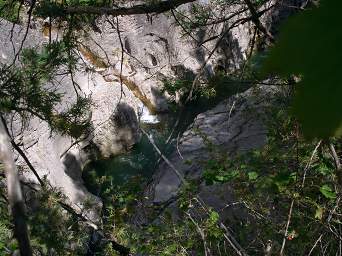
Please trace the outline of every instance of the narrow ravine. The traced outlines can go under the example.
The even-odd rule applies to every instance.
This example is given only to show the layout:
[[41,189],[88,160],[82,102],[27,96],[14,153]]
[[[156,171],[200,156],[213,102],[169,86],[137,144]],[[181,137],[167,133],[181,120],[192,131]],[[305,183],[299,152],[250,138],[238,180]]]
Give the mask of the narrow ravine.
[[[83,170],[83,179],[88,190],[99,197],[110,186],[121,186],[133,179],[138,178],[146,182],[150,179],[160,162],[160,158],[146,136],[142,135],[141,140],[127,153],[111,157],[107,159],[100,159],[89,163]],[[152,115],[148,113],[149,115],[140,117],[140,126],[152,136],[157,145],[167,157],[171,153],[175,150],[177,141],[192,122],[197,115],[208,110],[214,106],[224,98],[228,97],[239,91],[246,90],[247,86],[242,86],[235,84],[235,88],[228,93],[225,91],[218,91],[216,97],[210,99],[200,98],[187,105],[182,111],[181,107],[175,107],[173,111],[157,115]],[[172,137],[166,145],[166,141],[172,132]],[[100,184],[97,181],[102,179],[107,181]],[[179,126],[173,127],[178,119]]]

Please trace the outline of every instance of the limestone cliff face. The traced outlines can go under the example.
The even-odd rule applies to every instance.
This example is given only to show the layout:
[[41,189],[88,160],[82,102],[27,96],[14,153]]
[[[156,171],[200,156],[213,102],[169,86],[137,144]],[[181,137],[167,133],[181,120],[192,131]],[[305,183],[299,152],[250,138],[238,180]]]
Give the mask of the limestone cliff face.
[[[163,86],[162,79],[179,78],[193,78],[205,63],[204,75],[212,75],[217,67],[232,71],[239,69],[247,56],[250,42],[253,36],[251,23],[247,22],[242,25],[232,28],[229,33],[225,34],[224,38],[219,45],[215,47],[215,40],[201,44],[211,37],[217,36],[217,32],[228,28],[230,23],[249,14],[246,11],[225,25],[219,25],[201,29],[189,37],[170,14],[161,14],[150,18],[145,15],[137,15],[119,18],[119,32],[113,24],[117,21],[109,17],[98,21],[98,32],[91,32],[84,38],[83,43],[100,61],[96,63],[102,69],[103,75],[107,81],[118,81],[121,65],[121,50],[124,49],[123,62],[123,81],[146,106],[153,112],[167,111],[167,95],[160,94],[160,90]],[[191,4],[182,6],[183,11],[189,11]],[[208,61],[208,55],[212,56]]]
[[[15,114],[7,115],[6,117],[12,136],[24,152],[41,178],[45,177],[52,186],[61,190],[66,196],[70,205],[78,212],[93,221],[98,221],[102,205],[101,200],[87,191],[81,178],[83,166],[93,157],[106,157],[125,152],[135,143],[139,140],[138,123],[136,115],[136,110],[141,103],[127,87],[120,88],[120,83],[106,82],[101,74],[95,73],[88,73],[84,72],[85,67],[79,64],[79,71],[75,73],[73,78],[79,87],[78,93],[85,97],[89,97],[92,101],[89,116],[85,117],[90,120],[91,125],[89,134],[85,134],[79,141],[67,136],[52,131],[46,122],[34,117],[23,123],[21,117]],[[22,26],[14,25],[13,46],[9,36],[12,28],[12,24],[1,19],[0,34],[0,61],[3,65],[13,60],[14,52],[19,48],[25,30]],[[55,107],[56,111],[63,111],[76,101],[76,91],[69,77],[62,76],[56,78],[58,91],[64,95],[62,102]],[[37,47],[46,42],[40,29],[30,29],[23,47]],[[24,180],[31,183],[39,183],[21,157],[17,155],[16,161],[20,168]],[[85,210],[84,206],[90,203],[93,207],[89,210]]]
[[[188,73],[194,77],[205,62],[205,75],[211,75],[218,66],[233,71],[239,69],[249,53],[249,46],[253,36],[253,24],[248,22],[233,28],[226,35],[214,52],[210,60],[206,61],[214,46],[212,41],[200,47],[204,41],[222,31],[236,20],[249,15],[248,11],[242,13],[226,24],[203,29],[193,36],[195,40],[183,36],[183,32],[172,17],[163,14],[149,18],[144,15],[120,17],[118,30],[109,16],[97,21],[97,31],[89,31],[85,34],[80,33],[82,43],[78,49],[79,55],[78,71],[74,75],[74,80],[79,86],[78,93],[92,99],[90,118],[92,129],[82,141],[76,141],[70,137],[52,132],[46,122],[33,118],[23,127],[20,117],[13,115],[6,116],[12,130],[12,135],[28,157],[41,177],[45,176],[52,185],[61,189],[77,211],[82,212],[85,202],[93,201],[94,209],[86,213],[91,220],[98,220],[101,204],[100,200],[86,190],[81,179],[81,170],[92,154],[95,147],[103,158],[124,152],[139,140],[138,124],[135,112],[143,105],[153,112],[167,111],[167,96],[161,93],[162,79],[183,76]],[[19,48],[25,33],[24,26],[15,25],[11,36],[12,24],[0,19],[0,64],[10,63]],[[161,175],[157,180],[152,197],[155,202],[163,202],[176,193],[179,183],[170,171],[162,175],[158,170],[157,175]],[[41,20],[35,20],[32,24],[23,47],[41,46],[49,40]],[[63,110],[76,100],[76,93],[70,77],[61,76],[56,79],[59,81],[58,90],[64,94],[63,100],[55,109]],[[192,158],[196,158],[203,142],[189,131],[182,140],[182,150]],[[215,126],[215,130],[206,130],[208,136],[219,139],[229,136],[221,143],[232,142],[232,135],[238,131],[231,130],[228,135],[225,126]],[[198,116],[196,124],[213,126],[217,119],[227,123],[227,116],[218,117],[215,113],[206,114],[212,116],[208,124],[205,117]],[[22,168],[23,178],[32,182],[37,182],[22,159],[18,155],[17,162]],[[280,5],[265,14],[264,22],[270,28],[274,22],[274,11],[284,8]],[[233,116],[230,120],[230,124],[237,128],[242,118]],[[258,126],[254,132],[260,132],[257,143],[262,143],[265,131]],[[249,144],[244,137],[240,136],[239,146]],[[60,33],[57,28],[53,28],[52,40]],[[191,5],[184,5],[182,9],[189,12]],[[226,110],[224,102],[216,108]],[[119,80],[122,60],[121,84]],[[124,53],[123,60],[121,55],[122,45]],[[189,150],[195,146],[196,150]],[[207,1],[201,1],[204,5]]]
[[[84,186],[81,177],[81,171],[85,164],[93,153],[95,147],[103,158],[124,152],[137,142],[139,138],[137,117],[135,113],[143,104],[152,112],[167,111],[166,97],[160,91],[162,85],[161,78],[182,76],[186,72],[195,74],[204,62],[208,53],[199,48],[191,41],[182,37],[180,29],[174,25],[175,21],[164,15],[159,15],[149,22],[144,15],[120,18],[120,24],[121,38],[125,52],[123,61],[122,88],[120,82],[121,45],[116,28],[112,27],[110,23],[103,21],[99,23],[101,32],[90,32],[82,38],[83,43],[78,50],[80,55],[79,71],[75,73],[73,79],[79,85],[82,96],[90,97],[92,101],[91,110],[89,117],[93,128],[89,135],[77,143],[74,139],[51,131],[47,123],[34,117],[23,127],[20,117],[15,115],[6,116],[12,128],[12,135],[23,150],[41,177],[46,177],[53,187],[60,188],[67,197],[71,205],[78,211],[86,214],[91,220],[98,220],[101,204],[100,200],[88,192]],[[2,64],[9,63],[20,46],[25,30],[23,26],[14,25],[13,44],[10,40],[11,23],[1,20],[0,47],[0,60]],[[72,84],[70,77],[59,77],[58,91],[64,94],[63,101],[55,109],[63,110],[76,100],[75,88]],[[23,47],[39,47],[48,41],[40,21],[34,21],[33,25],[28,34]],[[23,179],[37,184],[37,181],[19,155],[16,162],[22,167]],[[94,209],[86,213],[83,208],[84,204],[93,200]],[[214,57],[207,65],[207,72],[212,73]],[[52,39],[56,38],[58,31],[53,30]],[[95,70],[95,72],[85,72],[86,68]]]

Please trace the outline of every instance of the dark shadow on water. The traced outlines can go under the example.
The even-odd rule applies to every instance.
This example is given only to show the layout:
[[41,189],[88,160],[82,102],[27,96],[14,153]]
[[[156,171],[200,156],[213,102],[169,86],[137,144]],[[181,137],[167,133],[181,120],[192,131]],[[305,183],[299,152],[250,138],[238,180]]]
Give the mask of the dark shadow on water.
[[[83,179],[88,189],[95,195],[100,195],[107,186],[122,185],[130,181],[130,179],[135,178],[138,176],[147,179],[151,177],[156,166],[159,156],[155,151],[146,137],[142,136],[140,142],[133,146],[130,152],[107,159],[97,160],[89,163],[83,170]],[[161,149],[165,150],[165,144],[166,136],[168,136],[168,131],[164,124],[150,125],[144,125],[144,127],[153,137],[156,143]],[[101,177],[105,177],[106,175],[107,179],[103,186],[99,186],[97,180],[101,180]]]

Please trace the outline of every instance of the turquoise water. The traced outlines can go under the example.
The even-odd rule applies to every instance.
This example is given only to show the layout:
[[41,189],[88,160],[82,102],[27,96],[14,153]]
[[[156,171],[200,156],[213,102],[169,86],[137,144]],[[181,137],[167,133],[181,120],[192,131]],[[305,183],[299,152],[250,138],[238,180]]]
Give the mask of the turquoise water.
[[[140,142],[135,145],[130,152],[109,159],[105,159],[94,161],[87,165],[83,172],[83,178],[88,189],[93,193],[99,195],[106,186],[113,185],[121,185],[125,184],[131,179],[140,176],[146,179],[150,178],[155,170],[159,162],[159,156],[147,138],[143,134]],[[173,151],[174,147],[174,143],[165,144],[166,139],[168,138],[174,125],[180,114],[180,110],[159,116],[160,123],[156,124],[141,124],[146,131],[153,136],[155,142],[164,154],[167,155]],[[224,98],[237,92],[237,90],[233,88],[235,90],[226,90],[217,97],[209,101],[209,100],[202,99],[186,107],[180,118],[180,124],[175,130],[172,137],[176,139],[178,134],[182,134],[191,123],[196,115],[214,106],[216,103]],[[100,186],[95,181],[102,177],[107,179],[104,186]]]
[[[150,177],[158,159],[158,155],[157,154],[148,140],[146,136],[142,135],[140,142],[133,147],[130,152],[107,159],[105,159],[94,161],[88,164],[83,172],[96,171],[100,175],[109,175],[113,177],[113,182],[119,184],[124,182],[132,176],[137,175],[141,175],[146,177]],[[168,136],[166,132],[168,130],[161,131],[153,127],[149,127],[146,125],[144,125],[146,130],[152,135],[155,141],[160,148],[164,150],[166,149],[164,142]],[[169,145],[169,151],[171,148]]]

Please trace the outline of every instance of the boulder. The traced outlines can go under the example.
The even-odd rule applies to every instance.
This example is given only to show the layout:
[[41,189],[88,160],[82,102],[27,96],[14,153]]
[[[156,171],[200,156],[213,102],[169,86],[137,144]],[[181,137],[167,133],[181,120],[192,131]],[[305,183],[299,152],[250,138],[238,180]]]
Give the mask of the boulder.
[[[141,210],[135,217],[135,221],[139,223],[145,223],[153,214],[145,209],[151,209],[155,206],[160,206],[165,209],[167,205],[171,205],[170,209],[174,210],[175,204],[171,202],[176,201],[182,186],[182,181],[174,170],[174,168],[187,180],[201,180],[206,163],[218,152],[227,156],[239,154],[262,147],[266,142],[267,138],[266,115],[266,111],[270,109],[277,97],[281,97],[279,88],[275,86],[255,86],[242,93],[233,96],[221,102],[214,108],[197,116],[192,124],[184,133],[176,146],[176,150],[168,157],[169,161],[173,166],[164,161],[160,164],[151,180],[145,190],[143,206],[145,210]],[[207,205],[215,209],[220,210],[225,205],[234,202],[234,194],[230,187],[226,185],[218,185],[208,186],[201,182],[198,193]],[[144,216],[142,212],[148,212],[148,216]]]
[[94,131],[94,137],[93,142],[98,148],[102,157],[108,157],[119,154],[123,152],[128,152],[134,144],[138,141],[140,137],[138,120],[136,115],[133,109],[128,105],[124,103],[119,103],[116,108],[113,114],[109,118],[108,122],[99,128]]

